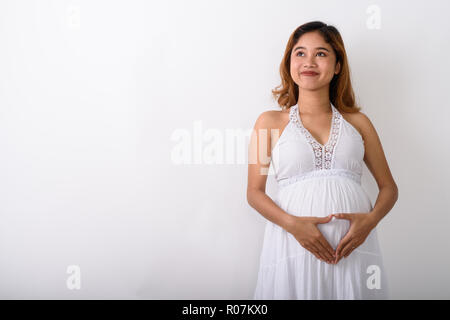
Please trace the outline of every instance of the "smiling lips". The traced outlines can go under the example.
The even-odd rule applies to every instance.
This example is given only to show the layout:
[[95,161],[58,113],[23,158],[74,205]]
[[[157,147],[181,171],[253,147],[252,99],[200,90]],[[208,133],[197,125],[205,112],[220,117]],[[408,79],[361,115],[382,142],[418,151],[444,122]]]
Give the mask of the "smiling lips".
[[314,76],[318,75],[318,73],[310,71],[306,72],[301,72],[301,75],[310,76]]

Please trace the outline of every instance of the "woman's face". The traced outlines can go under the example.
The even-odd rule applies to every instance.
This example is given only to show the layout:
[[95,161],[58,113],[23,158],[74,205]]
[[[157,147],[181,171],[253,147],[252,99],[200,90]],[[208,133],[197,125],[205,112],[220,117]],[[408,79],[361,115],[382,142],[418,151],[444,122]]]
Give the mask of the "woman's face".
[[[333,49],[322,37],[317,31],[304,33],[293,48],[291,55],[291,61],[290,72],[294,82],[301,88],[311,90],[315,90],[329,85],[334,75],[340,71],[340,64],[336,62],[336,56]],[[301,73],[305,71],[312,71],[318,74],[312,76],[303,74]]]

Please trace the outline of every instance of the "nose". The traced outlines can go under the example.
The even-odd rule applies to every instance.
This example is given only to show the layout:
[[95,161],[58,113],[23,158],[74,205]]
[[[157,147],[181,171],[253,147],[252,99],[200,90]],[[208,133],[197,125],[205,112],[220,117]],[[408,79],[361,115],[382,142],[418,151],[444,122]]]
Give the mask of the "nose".
[[314,69],[318,66],[314,63],[305,63],[302,68],[304,72],[305,71],[308,71],[310,69]]
[[305,62],[304,67],[308,68],[309,67],[314,67],[316,66],[315,62],[315,58],[310,56],[310,57],[307,58]]

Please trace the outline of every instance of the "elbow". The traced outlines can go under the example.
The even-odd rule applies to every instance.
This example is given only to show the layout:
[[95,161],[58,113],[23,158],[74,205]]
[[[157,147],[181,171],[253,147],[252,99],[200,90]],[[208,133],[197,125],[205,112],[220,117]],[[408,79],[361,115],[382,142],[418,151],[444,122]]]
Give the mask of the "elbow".
[[398,187],[396,183],[394,182],[393,182],[391,187],[393,191],[396,196],[397,198],[398,196]]
[[399,193],[397,184],[394,182],[391,183],[382,185],[379,186],[379,190],[383,190],[381,189],[387,190],[393,194],[393,195],[397,200],[398,196],[398,192]]
[[394,200],[397,201],[399,193],[397,185],[394,182],[393,184],[388,186],[389,190],[391,190]]
[[398,199],[399,193],[397,185],[395,183],[391,183],[383,186],[379,187],[379,192],[383,192],[385,195],[385,196],[389,197],[391,202],[396,203]]

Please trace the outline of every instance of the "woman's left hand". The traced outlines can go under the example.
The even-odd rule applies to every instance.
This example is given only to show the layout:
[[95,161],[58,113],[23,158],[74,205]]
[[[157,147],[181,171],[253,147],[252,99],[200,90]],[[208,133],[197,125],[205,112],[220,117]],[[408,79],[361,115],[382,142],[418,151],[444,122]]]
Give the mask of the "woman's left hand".
[[350,221],[350,226],[348,231],[342,239],[338,245],[336,249],[336,256],[335,263],[337,264],[342,257],[348,257],[352,252],[355,248],[362,244],[375,226],[374,221],[370,213],[340,213],[332,215],[338,219],[345,219]]

